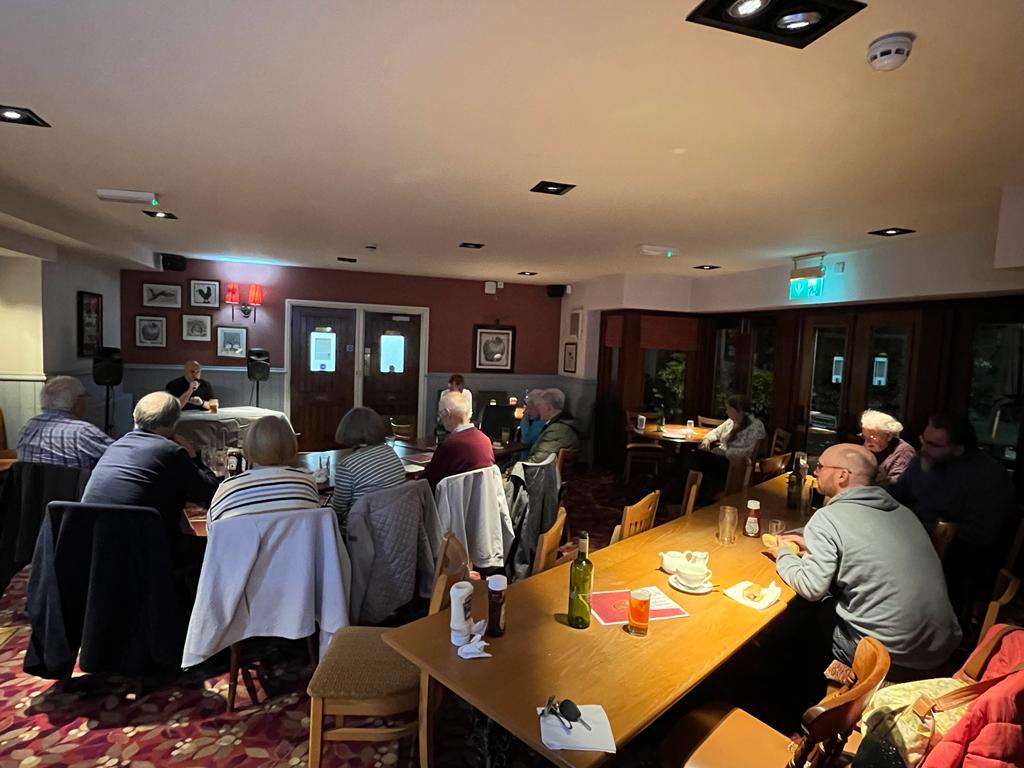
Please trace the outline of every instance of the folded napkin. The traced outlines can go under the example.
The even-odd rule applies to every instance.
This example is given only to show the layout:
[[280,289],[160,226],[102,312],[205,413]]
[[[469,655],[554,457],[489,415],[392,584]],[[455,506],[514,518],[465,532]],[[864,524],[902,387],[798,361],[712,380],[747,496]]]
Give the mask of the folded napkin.
[[466,659],[479,658],[488,658],[493,655],[483,649],[489,644],[483,640],[481,634],[474,634],[469,642],[463,645],[458,648],[458,655],[462,658]]
[[751,601],[743,596],[743,590],[754,583],[750,581],[743,581],[725,590],[724,594],[740,603],[759,610],[762,610],[774,604],[781,596],[781,589],[773,580],[764,590],[761,599],[757,601]]
[[573,723],[571,730],[567,731],[559,719],[553,715],[543,715],[544,707],[538,707],[537,711],[540,716],[541,738],[546,747],[553,750],[574,750],[616,753],[615,741],[607,715],[601,705],[580,705],[579,707],[583,719],[590,725],[592,730],[588,730],[580,723]]

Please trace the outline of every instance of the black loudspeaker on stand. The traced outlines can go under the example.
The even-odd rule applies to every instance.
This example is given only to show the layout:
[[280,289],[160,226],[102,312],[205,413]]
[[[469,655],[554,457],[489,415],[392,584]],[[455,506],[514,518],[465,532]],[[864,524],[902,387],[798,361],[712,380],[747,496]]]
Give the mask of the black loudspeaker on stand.
[[120,348],[100,347],[93,358],[93,378],[96,385],[106,386],[105,403],[105,430],[108,435],[113,435],[112,410],[113,387],[121,384],[123,377],[123,360]]
[[247,361],[247,376],[249,380],[255,382],[256,401],[255,406],[260,407],[260,383],[269,379],[270,373],[270,356],[268,350],[261,348],[250,348],[248,352]]

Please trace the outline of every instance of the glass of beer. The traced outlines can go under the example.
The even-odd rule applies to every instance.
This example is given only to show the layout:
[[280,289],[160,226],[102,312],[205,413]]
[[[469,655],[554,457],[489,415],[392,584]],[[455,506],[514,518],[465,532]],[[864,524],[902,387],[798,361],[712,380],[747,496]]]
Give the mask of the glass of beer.
[[506,446],[510,442],[511,434],[511,430],[507,427],[503,427],[500,434],[501,438],[501,443]]
[[635,589],[630,592],[629,601],[627,632],[636,636],[644,636],[648,633],[651,592],[646,589]]
[[736,533],[738,522],[738,513],[736,507],[724,505],[719,508],[719,520],[718,535],[719,543],[725,545],[730,545],[735,543],[736,539]]
[[211,399],[207,401],[207,406],[211,414],[217,414],[219,406],[219,401],[216,399]]

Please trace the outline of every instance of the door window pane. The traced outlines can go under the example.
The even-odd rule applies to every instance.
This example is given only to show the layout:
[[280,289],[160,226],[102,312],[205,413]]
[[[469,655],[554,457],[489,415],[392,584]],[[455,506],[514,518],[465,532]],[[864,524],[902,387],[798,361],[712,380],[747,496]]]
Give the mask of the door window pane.
[[380,373],[404,373],[405,367],[405,337],[397,334],[385,334],[380,337]]
[[976,328],[973,344],[971,388],[969,402],[969,417],[976,431],[980,445],[994,457],[1011,461],[1016,459],[1022,415],[1022,380],[1024,376],[1024,324],[1009,324],[981,324]]
[[887,412],[898,420],[904,420],[910,360],[911,330],[906,327],[873,327],[871,331],[868,359],[866,408]]
[[841,409],[845,363],[846,329],[838,328],[816,328],[814,344],[807,445],[808,454],[817,456],[827,447],[836,442],[838,429],[841,422]]
[[682,421],[683,416],[682,409],[686,371],[686,356],[685,352],[647,349],[644,353],[644,367],[645,371],[644,382],[645,411],[663,413],[667,421],[674,423]]
[[327,331],[312,331],[310,335],[310,372],[336,372],[336,333]]
[[767,424],[771,423],[771,409],[773,396],[774,376],[774,325],[753,326],[752,332],[753,336],[752,343],[753,354],[750,397],[752,410]]
[[714,399],[712,416],[722,418],[725,412],[725,402],[729,396],[740,391],[737,368],[737,345],[739,334],[738,328],[723,328],[718,330],[716,344],[716,359]]

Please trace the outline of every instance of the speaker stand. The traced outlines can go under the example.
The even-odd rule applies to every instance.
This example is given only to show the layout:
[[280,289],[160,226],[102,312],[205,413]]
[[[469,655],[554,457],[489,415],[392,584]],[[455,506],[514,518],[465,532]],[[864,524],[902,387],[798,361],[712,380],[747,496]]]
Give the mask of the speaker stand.
[[108,384],[105,388],[106,389],[105,400],[105,431],[109,436],[113,436],[113,425],[111,417],[113,394],[113,386]]
[[256,400],[255,407],[260,408],[260,381],[256,380],[255,384],[256,388],[256,392],[255,397]]

